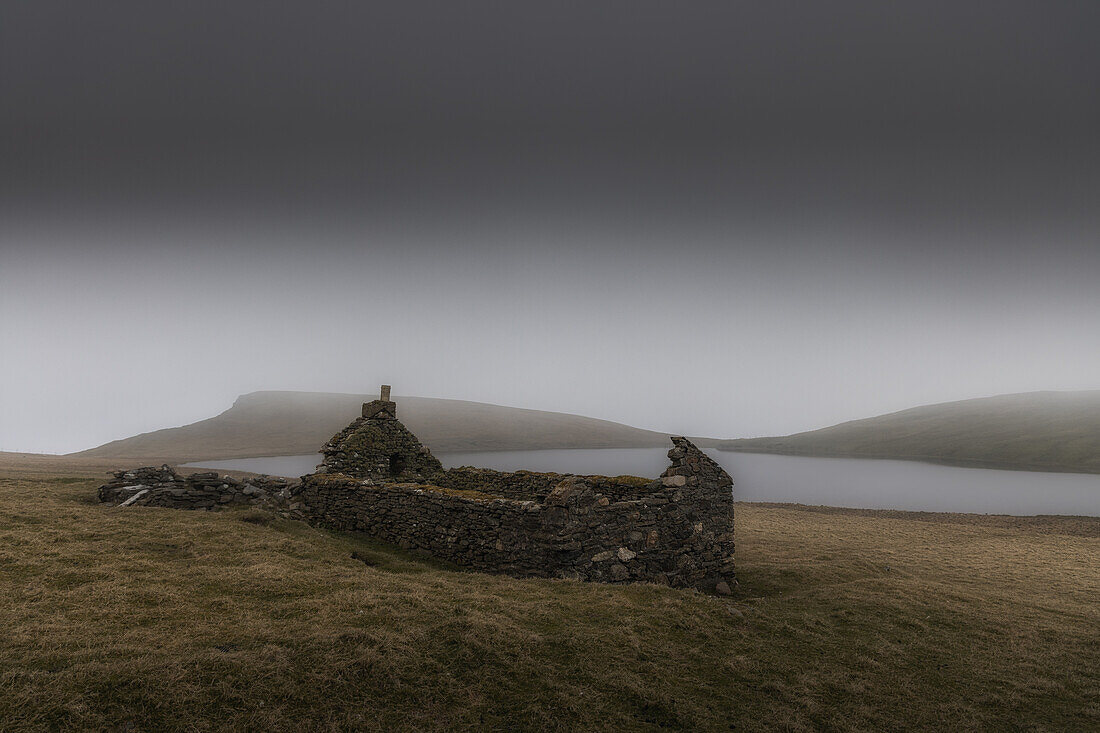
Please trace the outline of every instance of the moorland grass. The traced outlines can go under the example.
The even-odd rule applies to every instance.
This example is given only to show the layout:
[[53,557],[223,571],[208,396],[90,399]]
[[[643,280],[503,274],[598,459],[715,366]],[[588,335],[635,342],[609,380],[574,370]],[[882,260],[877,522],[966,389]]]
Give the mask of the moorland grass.
[[787,436],[714,441],[714,446],[724,450],[779,454],[913,460],[968,467],[1063,472],[1100,473],[1100,390],[1072,392],[1038,392],[997,396],[924,406]]
[[100,506],[94,502],[95,478],[24,475],[0,479],[0,730],[383,730],[463,728],[481,730],[812,729],[1089,730],[1100,726],[1100,532],[1060,532],[1058,522],[1004,526],[800,510],[794,507],[737,505],[738,591],[732,600],[648,585],[612,586],[565,581],[524,580],[466,572],[370,542],[244,511],[217,513]]

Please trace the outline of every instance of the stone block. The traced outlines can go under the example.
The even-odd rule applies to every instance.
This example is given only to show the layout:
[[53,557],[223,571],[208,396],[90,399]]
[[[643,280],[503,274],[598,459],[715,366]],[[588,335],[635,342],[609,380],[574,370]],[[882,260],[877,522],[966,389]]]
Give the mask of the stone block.
[[634,559],[638,554],[624,547],[620,547],[616,552],[618,559],[624,562],[627,562]]

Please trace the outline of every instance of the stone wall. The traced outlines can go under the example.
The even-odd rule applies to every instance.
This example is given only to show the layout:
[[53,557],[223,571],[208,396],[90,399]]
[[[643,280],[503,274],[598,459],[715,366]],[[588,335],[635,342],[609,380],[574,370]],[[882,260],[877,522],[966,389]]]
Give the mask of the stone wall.
[[504,472],[468,467],[445,470],[424,445],[396,419],[396,407],[384,385],[379,399],[363,405],[363,415],[321,447],[324,459],[318,473],[303,477],[300,485],[266,477],[240,481],[211,472],[182,477],[167,466],[120,471],[98,491],[100,500],[116,504],[211,510],[245,504],[258,505],[284,516],[343,531],[360,532],[409,550],[417,550],[474,569],[524,576],[544,576],[617,583],[642,580],[727,594],[734,583],[733,482],[723,469],[684,437],[673,438],[669,468],[658,478],[588,476],[524,471]]
[[[382,483],[347,475],[324,473],[306,476],[296,497],[307,520],[339,530],[362,532],[375,538],[476,569],[521,575],[565,577],[606,582],[646,581],[727,593],[733,583],[733,483],[721,468],[684,438],[673,438],[669,468],[657,481],[630,477],[579,476],[518,472],[511,474],[466,468],[436,474],[449,487],[423,483]],[[552,479],[554,486],[542,493]]]
[[178,474],[165,464],[159,468],[147,467],[114,472],[112,480],[98,488],[97,494],[101,502],[129,506],[133,505],[202,510],[216,510],[236,506],[251,505],[269,508],[286,506],[296,485],[284,479],[262,476],[241,480],[211,472],[202,472],[184,476]]
[[[430,483],[439,487],[480,491],[511,499],[544,501],[554,487],[574,474],[529,471],[503,472],[488,469],[463,466],[457,468],[447,469],[429,478]],[[585,476],[589,483],[601,493],[615,499],[628,498],[637,494],[641,489],[660,487],[659,481],[631,476]]]
[[343,475],[316,474],[303,477],[302,488],[297,498],[308,521],[339,530],[364,533],[407,550],[421,550],[443,559],[475,569],[533,575],[543,563],[544,547],[534,540],[540,537],[542,508],[537,502],[506,499],[479,492],[448,489],[423,484],[393,483],[376,484],[367,479],[359,479]]
[[441,464],[417,438],[395,418],[396,408],[392,401],[376,400],[363,406],[363,415],[334,436],[322,448],[324,472],[344,474],[376,481],[423,481],[443,470]]
[[436,486],[453,489],[479,491],[510,499],[542,501],[561,480],[565,478],[565,474],[533,472],[529,471],[503,472],[487,469],[463,466],[442,471],[430,478],[430,483]]

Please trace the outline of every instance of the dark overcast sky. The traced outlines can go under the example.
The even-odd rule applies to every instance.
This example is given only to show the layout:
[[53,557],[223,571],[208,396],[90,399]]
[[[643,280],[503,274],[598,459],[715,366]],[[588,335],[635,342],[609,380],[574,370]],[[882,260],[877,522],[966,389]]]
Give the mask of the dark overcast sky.
[[[5,344],[23,344],[0,365],[8,423],[0,431],[0,448],[66,449],[207,415],[239,391],[262,388],[367,391],[381,374],[405,391],[568,410],[685,432],[736,435],[794,431],[917,403],[1024,389],[1097,387],[1100,260],[1100,4],[1093,2],[516,2],[36,2],[0,5],[0,314]],[[184,338],[292,352],[260,369],[206,362],[183,369],[116,346],[143,339],[155,353],[174,353]],[[640,364],[691,318],[690,338],[721,341],[693,358],[691,384],[669,392],[685,365],[671,355]],[[54,443],[47,433],[63,403],[86,416]],[[356,336],[331,331],[332,315],[371,313]],[[392,354],[368,346],[379,323],[390,323]],[[335,352],[332,364],[311,363],[299,351],[324,344]],[[426,365],[443,343],[449,350],[448,374]],[[134,406],[123,417],[92,418],[122,399]],[[384,262],[387,298],[366,292]],[[552,369],[543,365],[559,353],[584,354]],[[122,275],[144,278],[139,289],[119,288]]]
[[[1036,175],[1041,192],[1059,175],[1094,185],[1095,142],[1100,119],[1100,6],[1093,2],[695,2],[463,2],[341,3],[321,2],[55,3],[6,3],[0,14],[0,74],[4,137],[15,149],[4,174],[17,188],[50,194],[69,188],[82,195],[218,191],[224,194],[333,194],[379,188],[441,196],[514,190],[515,179],[536,176],[531,190],[565,189],[595,169],[619,185],[630,182],[657,195],[758,183],[767,170],[793,187],[810,189],[838,165],[845,176],[867,175],[916,188],[987,185],[1011,173]],[[937,180],[936,165],[952,163],[945,180]]]

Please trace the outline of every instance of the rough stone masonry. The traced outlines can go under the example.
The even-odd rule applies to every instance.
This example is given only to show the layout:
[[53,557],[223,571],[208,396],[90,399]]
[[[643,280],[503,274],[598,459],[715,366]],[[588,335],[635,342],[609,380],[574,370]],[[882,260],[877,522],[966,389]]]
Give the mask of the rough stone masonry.
[[733,484],[730,475],[686,438],[673,437],[668,469],[657,479],[522,472],[507,473],[466,467],[446,470],[396,417],[396,406],[384,385],[380,399],[363,405],[363,415],[323,445],[324,460],[316,473],[304,477],[294,497],[307,521],[345,531],[354,531],[475,569],[516,575],[562,577],[605,582],[648,581],[727,594],[734,583]]
[[98,489],[101,502],[209,510],[256,504],[284,515],[339,530],[357,532],[478,570],[525,576],[560,577],[614,583],[646,581],[728,594],[734,584],[733,483],[727,472],[684,437],[673,437],[669,466],[659,478],[589,476],[524,471],[504,472],[468,467],[446,469],[400,421],[386,385],[378,399],[363,405],[362,415],[321,447],[324,459],[317,472],[303,477],[300,486],[267,477],[238,481],[209,472],[180,477],[167,466],[116,472],[114,479]]
[[214,510],[240,506],[257,506],[268,509],[285,509],[289,503],[294,485],[284,479],[262,476],[238,480],[227,475],[221,477],[215,472],[199,472],[183,477],[166,465],[159,467],[145,467],[114,472],[111,480],[98,488],[98,498],[102,502],[125,506],[138,505],[181,509]]

